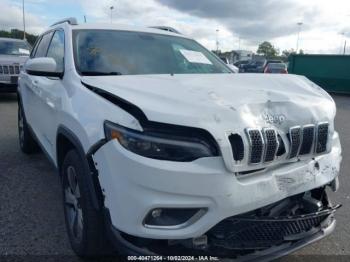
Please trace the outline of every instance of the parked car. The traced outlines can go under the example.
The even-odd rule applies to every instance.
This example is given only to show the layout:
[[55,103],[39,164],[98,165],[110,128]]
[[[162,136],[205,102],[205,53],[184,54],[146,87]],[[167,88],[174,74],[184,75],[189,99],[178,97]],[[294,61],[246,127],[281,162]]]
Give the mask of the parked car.
[[269,63],[266,67],[264,71],[264,73],[268,73],[281,74],[288,74],[287,65],[283,63]]
[[243,64],[241,67],[241,72],[248,73],[263,73],[264,71],[264,66],[266,62],[265,60],[252,60],[251,62],[247,64]]
[[24,63],[27,59],[29,55],[30,45],[26,41],[22,40],[15,39],[9,38],[0,38],[0,92],[16,92],[17,90],[18,78],[20,71],[22,68]]
[[80,256],[100,255],[110,243],[122,254],[202,254],[233,258],[248,256],[267,260],[282,256],[323,238],[330,234],[335,228],[334,214],[338,207],[328,200],[326,187],[337,191],[341,149],[338,133],[334,129],[335,103],[327,93],[304,77],[293,75],[282,75],[234,74],[214,55],[191,38],[159,29],[126,27],[110,25],[78,24],[75,19],[67,19],[54,24],[40,36],[20,76],[18,123],[20,148],[26,154],[34,153],[39,145],[54,165],[62,181],[63,202],[68,235],[73,249]]
[[265,64],[263,66],[263,72],[264,72],[267,66],[272,63],[275,64],[283,63],[283,61],[279,60],[266,60]]
[[242,66],[240,65],[244,65],[249,63],[251,61],[245,60],[240,60],[242,61],[238,61],[233,64],[234,65],[239,68]]

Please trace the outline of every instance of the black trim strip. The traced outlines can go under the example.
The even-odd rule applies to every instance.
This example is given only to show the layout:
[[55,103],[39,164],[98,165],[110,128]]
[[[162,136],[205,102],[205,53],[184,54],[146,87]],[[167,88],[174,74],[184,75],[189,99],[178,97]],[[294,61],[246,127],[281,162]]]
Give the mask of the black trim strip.
[[100,148],[108,142],[106,139],[102,139],[98,141],[98,142],[91,146],[86,155],[87,155],[87,157],[94,155]]
[[62,78],[64,74],[63,72],[50,72],[38,71],[30,70],[26,70],[26,72],[30,75],[40,76],[47,77],[55,77]]
[[96,195],[97,201],[100,205],[96,208],[100,208],[104,207],[104,199],[105,197],[102,191],[102,190],[98,177],[99,177],[99,173],[97,169],[94,161],[93,156],[98,150],[108,142],[106,139],[102,139],[98,141],[98,142],[91,146],[86,155],[86,157],[90,171],[91,175],[92,183],[94,187],[95,192],[99,192]]
[[82,81],[81,83],[87,88],[91,91],[99,95],[107,100],[123,109],[130,114],[140,121],[140,123],[144,123],[148,121],[147,117],[146,116],[141,109],[129,102],[117,96],[99,88],[92,86],[87,84]]
[[113,247],[118,251],[119,255],[126,256],[134,255],[136,256],[145,255],[149,256],[153,256],[157,255],[157,254],[151,251],[146,248],[141,248],[137,246],[123,238],[122,233],[121,231],[114,227],[112,223],[110,214],[109,209],[105,207],[104,209],[103,207],[103,213],[105,225],[105,229],[109,240]]

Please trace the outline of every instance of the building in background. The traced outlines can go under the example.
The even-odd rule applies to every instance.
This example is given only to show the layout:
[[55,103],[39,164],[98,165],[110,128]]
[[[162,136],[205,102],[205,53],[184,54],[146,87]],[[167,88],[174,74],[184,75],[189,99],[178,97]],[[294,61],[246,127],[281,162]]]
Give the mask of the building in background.
[[231,65],[232,64],[238,61],[249,61],[253,59],[254,58],[254,54],[252,51],[244,50],[233,50],[233,51],[221,53],[218,55],[222,58],[225,57],[228,61]]

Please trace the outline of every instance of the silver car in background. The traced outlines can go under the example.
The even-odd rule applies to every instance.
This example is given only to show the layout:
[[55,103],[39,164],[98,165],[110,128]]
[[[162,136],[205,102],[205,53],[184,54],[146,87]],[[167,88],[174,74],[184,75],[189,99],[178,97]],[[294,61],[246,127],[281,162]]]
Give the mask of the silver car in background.
[[30,53],[30,45],[24,40],[15,39],[9,38],[0,38],[0,92],[16,92],[17,90],[18,77],[23,65],[28,58]]

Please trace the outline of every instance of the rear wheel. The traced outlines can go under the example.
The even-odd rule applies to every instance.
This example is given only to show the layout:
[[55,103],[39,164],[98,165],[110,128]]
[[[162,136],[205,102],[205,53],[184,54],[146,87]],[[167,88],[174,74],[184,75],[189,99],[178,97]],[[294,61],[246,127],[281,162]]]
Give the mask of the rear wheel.
[[73,149],[66,154],[61,168],[62,176],[62,183],[64,207],[66,226],[72,248],[76,254],[83,257],[87,257],[101,255],[105,255],[106,253],[107,240],[105,238],[105,233],[102,213],[94,208],[89,191],[86,176],[87,174],[84,168],[84,161],[80,156],[77,151]]
[[27,154],[31,154],[36,152],[40,149],[39,148],[32,134],[31,133],[29,128],[21,105],[19,105],[18,110],[18,131],[20,148],[23,153]]

